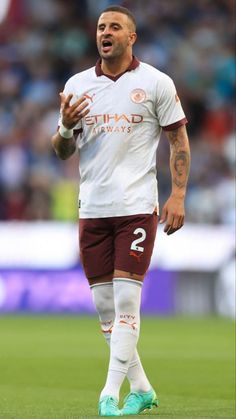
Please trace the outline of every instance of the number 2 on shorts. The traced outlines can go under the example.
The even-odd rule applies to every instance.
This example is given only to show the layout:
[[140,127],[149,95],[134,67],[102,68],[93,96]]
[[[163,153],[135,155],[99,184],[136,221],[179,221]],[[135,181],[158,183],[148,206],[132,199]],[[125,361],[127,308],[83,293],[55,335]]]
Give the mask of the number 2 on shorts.
[[146,231],[142,228],[136,228],[133,233],[134,234],[136,235],[141,234],[141,236],[134,240],[131,244],[130,249],[133,250],[137,251],[142,252],[144,251],[144,247],[140,246],[138,246],[138,244],[143,242],[146,238]]

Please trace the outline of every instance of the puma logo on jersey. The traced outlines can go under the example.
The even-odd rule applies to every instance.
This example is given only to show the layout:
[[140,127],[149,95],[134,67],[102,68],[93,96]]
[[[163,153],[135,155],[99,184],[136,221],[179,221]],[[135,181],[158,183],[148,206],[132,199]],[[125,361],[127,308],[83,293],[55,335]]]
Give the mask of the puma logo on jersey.
[[141,258],[143,254],[143,253],[138,254],[131,250],[130,251],[129,255],[135,257],[136,258],[139,263]]
[[85,97],[93,103],[93,98],[94,98],[96,94],[95,93],[91,95],[93,96],[90,96],[87,92],[85,95],[84,93],[84,97]]

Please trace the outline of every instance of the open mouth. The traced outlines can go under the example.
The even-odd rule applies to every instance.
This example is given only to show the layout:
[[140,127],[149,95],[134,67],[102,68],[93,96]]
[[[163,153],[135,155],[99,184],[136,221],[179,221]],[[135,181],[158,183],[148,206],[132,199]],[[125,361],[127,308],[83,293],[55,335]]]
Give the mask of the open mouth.
[[110,50],[112,47],[112,42],[109,40],[103,40],[102,43],[102,50],[105,52],[111,51]]

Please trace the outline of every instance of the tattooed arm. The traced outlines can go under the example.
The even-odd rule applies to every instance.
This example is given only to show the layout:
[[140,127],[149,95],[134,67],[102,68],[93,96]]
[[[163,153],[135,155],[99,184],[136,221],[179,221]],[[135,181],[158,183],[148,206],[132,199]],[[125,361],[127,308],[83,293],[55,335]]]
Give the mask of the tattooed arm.
[[165,132],[170,144],[170,167],[172,183],[172,189],[170,197],[166,202],[162,210],[160,224],[165,222],[165,226],[164,230],[168,235],[173,233],[183,226],[185,214],[184,205],[184,201],[185,197],[190,165],[190,152],[187,132],[184,124],[175,130]]

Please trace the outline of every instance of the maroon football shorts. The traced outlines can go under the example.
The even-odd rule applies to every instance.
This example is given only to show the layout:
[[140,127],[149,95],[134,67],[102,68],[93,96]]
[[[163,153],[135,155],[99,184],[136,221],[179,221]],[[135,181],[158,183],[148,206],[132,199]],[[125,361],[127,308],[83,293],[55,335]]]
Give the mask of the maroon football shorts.
[[116,217],[88,219],[79,219],[79,226],[80,256],[86,277],[90,279],[108,274],[112,272],[116,269],[135,274],[144,275],[149,266],[154,245],[158,221],[158,217],[155,211],[153,214],[142,214]]

